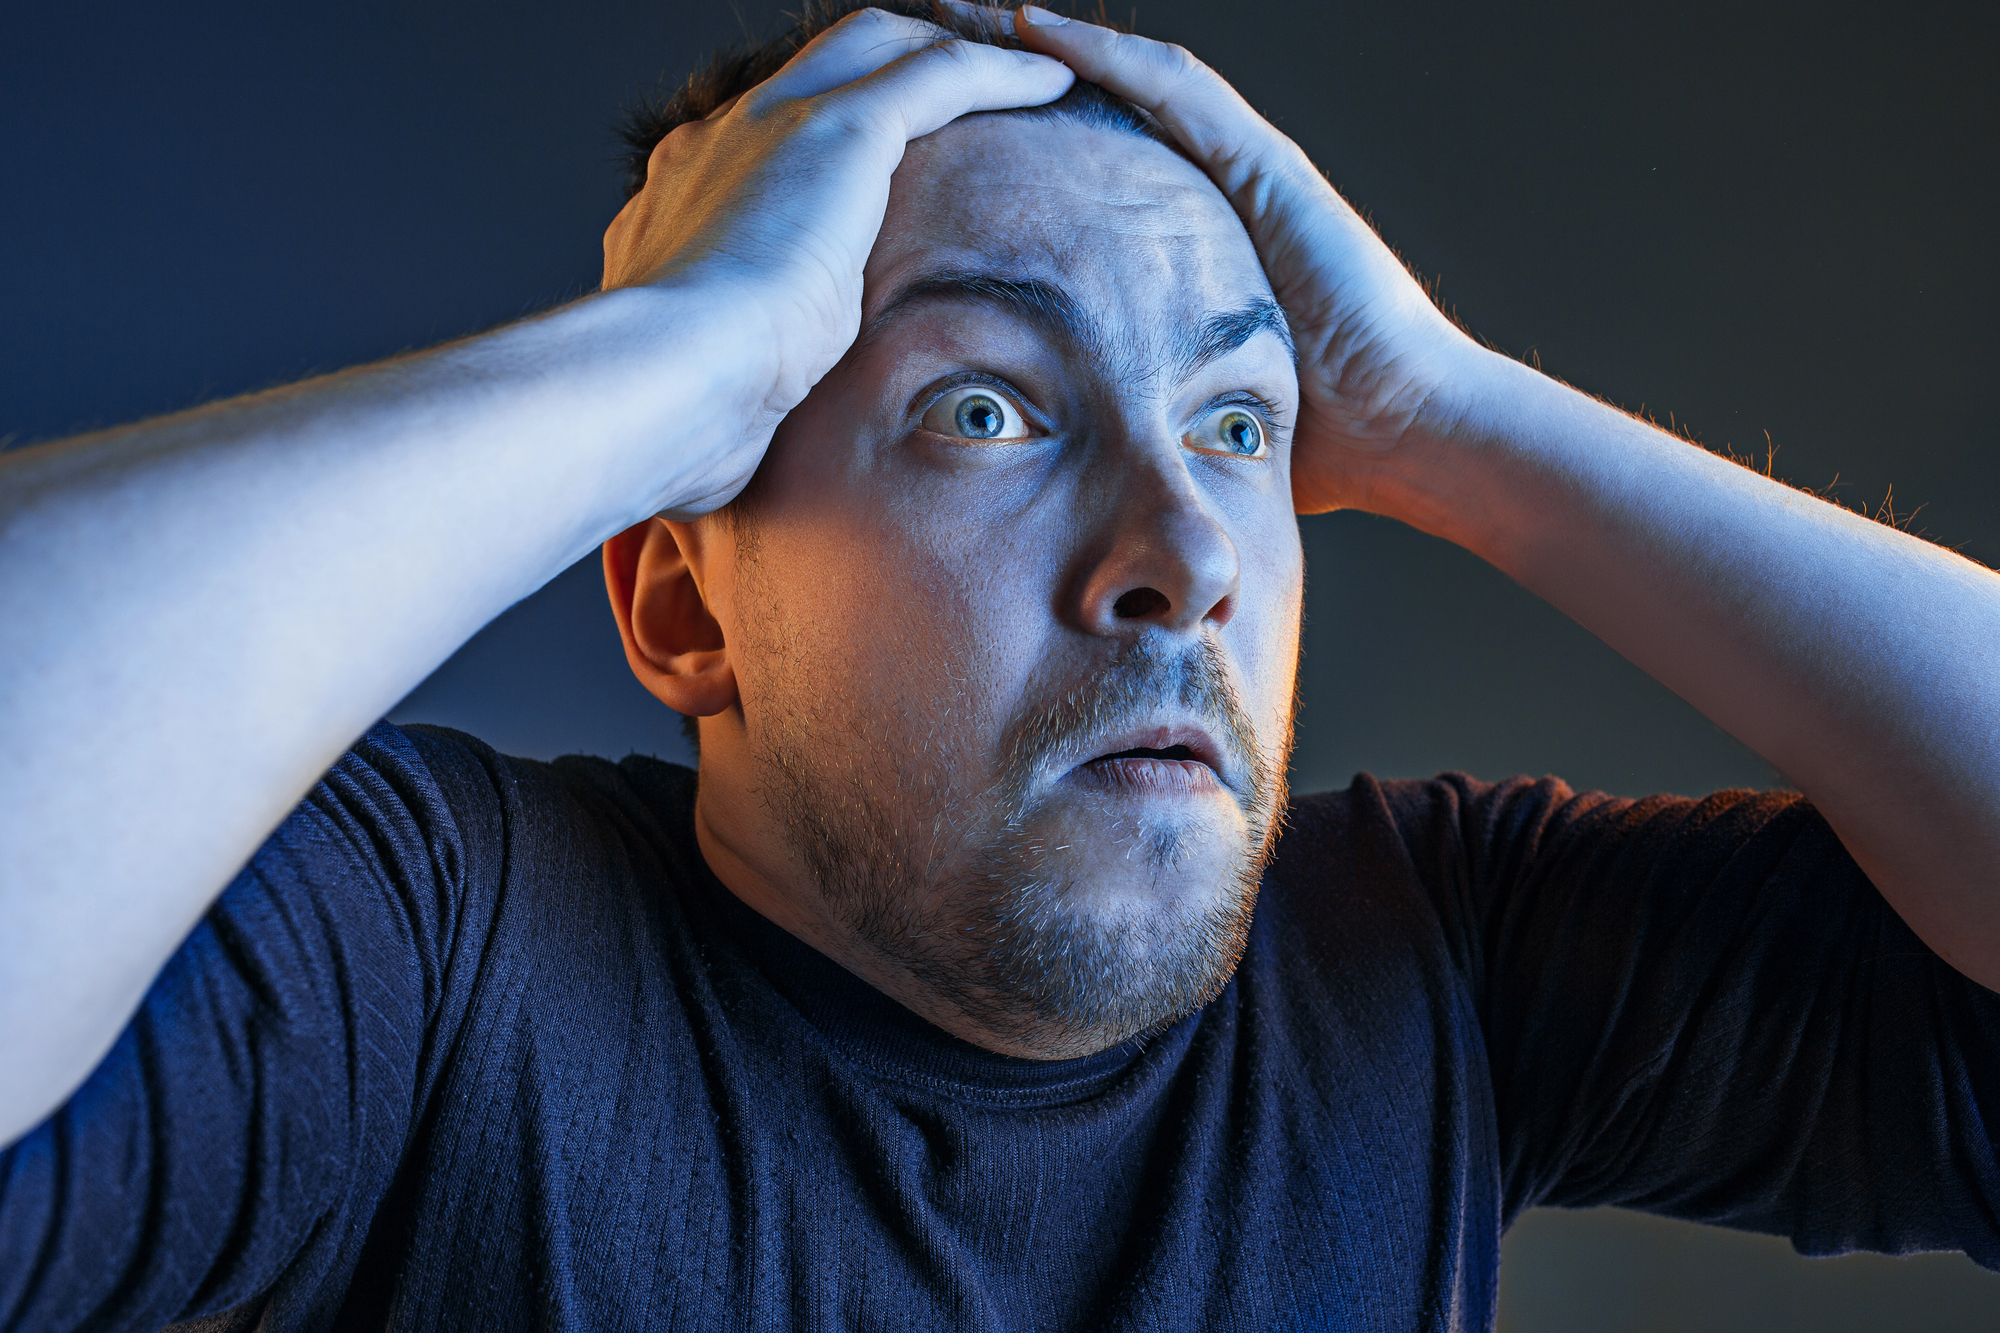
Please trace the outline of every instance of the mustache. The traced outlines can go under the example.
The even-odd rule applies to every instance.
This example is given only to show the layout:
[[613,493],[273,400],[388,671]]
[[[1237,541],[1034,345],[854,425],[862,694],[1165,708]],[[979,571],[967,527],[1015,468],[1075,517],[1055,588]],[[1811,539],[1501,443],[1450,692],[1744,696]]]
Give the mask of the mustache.
[[1237,691],[1221,646],[1210,636],[1177,652],[1166,651],[1146,637],[1129,642],[1107,665],[1056,698],[1031,698],[1009,725],[1003,746],[1005,783],[1014,809],[1021,809],[1036,775],[1051,756],[1074,748],[1107,731],[1145,719],[1165,702],[1179,706],[1204,722],[1224,751],[1230,773],[1221,775],[1247,810],[1261,810],[1270,798],[1271,763]]

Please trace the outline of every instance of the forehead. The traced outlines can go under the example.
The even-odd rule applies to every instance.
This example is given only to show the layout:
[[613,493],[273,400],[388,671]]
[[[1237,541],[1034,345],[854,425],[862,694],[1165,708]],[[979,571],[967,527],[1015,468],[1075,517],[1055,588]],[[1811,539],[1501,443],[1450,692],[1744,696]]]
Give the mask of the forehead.
[[911,144],[893,178],[883,229],[867,266],[864,305],[869,314],[904,285],[932,271],[965,271],[1053,281],[1091,311],[1095,321],[1128,334],[1271,295],[1253,247],[1230,204],[1199,169],[1163,145],[1133,134],[1074,122],[1001,114],[965,118]]

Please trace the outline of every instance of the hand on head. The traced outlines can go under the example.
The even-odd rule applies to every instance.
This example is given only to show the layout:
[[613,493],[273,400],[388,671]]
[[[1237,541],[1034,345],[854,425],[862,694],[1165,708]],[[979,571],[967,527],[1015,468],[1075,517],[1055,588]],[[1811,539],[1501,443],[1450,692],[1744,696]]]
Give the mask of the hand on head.
[[684,283],[725,294],[767,334],[768,415],[747,433],[739,489],[752,473],[772,428],[846,351],[859,330],[863,267],[879,231],[893,173],[908,143],[968,113],[1042,103],[1062,95],[1074,78],[1049,57],[973,42],[943,39],[937,26],[871,9],[853,13],[809,42],[777,75],[754,87],[707,119],[678,126],[651,154],[645,183],[605,232],[604,289],[648,283]]
[[1403,444],[1421,415],[1447,416],[1454,366],[1475,347],[1437,308],[1394,255],[1293,143],[1254,111],[1222,78],[1181,48],[1029,7],[1009,11],[947,1],[957,14],[1019,37],[1027,52],[946,37],[935,25],[870,9],[851,14],[808,43],[780,72],[700,121],[676,127],[653,151],[643,187],[605,234],[605,286],[723,279],[747,317],[769,327],[769,413],[748,432],[742,481],[746,483],[770,429],[843,354],[858,332],[862,269],[881,225],[890,180],[908,142],[972,112],[1043,104],[1062,95],[1076,76],[1097,84],[1153,115],[1228,198],[1248,231],[1297,340],[1302,402],[1291,479],[1299,513],[1370,504],[1368,465]]
[[[608,580],[635,673],[672,708],[704,717],[697,825],[708,864],[745,901],[934,1021],[995,1049],[1045,1056],[1085,1052],[1173,1018],[1226,982],[1282,802],[1302,579],[1287,465],[1298,394],[1288,326],[1238,216],[1208,177],[1127,106],[1079,95],[1041,113],[966,118],[894,149],[901,160],[862,247],[852,226],[837,233],[864,261],[855,337],[778,427],[751,497],[720,521],[645,523],[606,545]],[[687,134],[688,146],[784,97],[781,74]],[[853,131],[792,126],[792,139],[846,141]],[[795,214],[767,225],[779,239],[811,231]],[[794,151],[779,134],[767,162]],[[716,235],[743,220],[719,211]]]
[[1404,443],[1421,414],[1445,412],[1453,365],[1475,345],[1443,315],[1393,253],[1334,189],[1298,146],[1255,112],[1226,81],[1182,48],[1024,6],[1012,15],[1021,42],[1153,114],[1232,202],[1250,235],[1275,293],[1291,321],[1299,356],[1301,407],[1292,459],[1292,486],[1299,513],[1366,504],[1368,463]]

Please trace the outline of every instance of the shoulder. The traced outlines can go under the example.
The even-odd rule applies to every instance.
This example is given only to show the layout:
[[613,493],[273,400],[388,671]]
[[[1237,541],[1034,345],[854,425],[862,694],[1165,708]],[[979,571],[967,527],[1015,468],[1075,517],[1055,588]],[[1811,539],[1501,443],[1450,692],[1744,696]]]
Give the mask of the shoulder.
[[1443,968],[1479,982],[1495,931],[1513,931],[1532,921],[1556,922],[1579,910],[1590,916],[1684,913],[1696,902],[1715,896],[1742,904],[1798,894],[1837,880],[1858,879],[1841,845],[1814,808],[1795,792],[1724,791],[1698,799],[1667,795],[1631,799],[1574,790],[1559,779],[1518,777],[1493,784],[1448,772],[1426,780],[1380,781],[1363,773],[1346,789],[1295,798],[1264,884],[1265,909],[1299,938],[1346,941],[1341,948],[1430,954]]
[[511,922],[560,939],[577,915],[619,904],[628,913],[663,882],[686,877],[696,862],[691,822],[695,775],[685,768],[637,756],[618,764],[579,755],[545,762],[504,755],[470,735],[444,728],[383,723],[371,728],[328,772],[252,861],[251,876],[282,896],[310,893],[351,931],[377,901],[402,920],[393,933],[411,938],[442,967],[466,949],[483,958],[484,941]]
[[1729,790],[1696,799],[1667,794],[1625,799],[1596,791],[1577,791],[1556,777],[1516,777],[1490,784],[1459,773],[1444,773],[1428,779],[1381,781],[1362,773],[1344,790],[1306,795],[1292,800],[1273,867],[1290,877],[1325,875],[1413,876],[1425,882],[1513,880],[1529,874],[1675,863],[1688,872],[1716,869],[1717,863],[1750,855],[1759,861],[1788,854],[1800,840],[1817,845],[1830,835],[1816,810],[1796,792]]
[[570,843],[593,835],[673,842],[689,831],[681,827],[692,808],[696,775],[686,767],[635,754],[617,763],[588,755],[570,755],[547,761],[504,755],[467,733],[423,724],[395,725],[384,722],[371,729],[328,775],[328,783],[393,792],[406,806],[435,823],[464,829],[471,825],[508,841],[553,836]]

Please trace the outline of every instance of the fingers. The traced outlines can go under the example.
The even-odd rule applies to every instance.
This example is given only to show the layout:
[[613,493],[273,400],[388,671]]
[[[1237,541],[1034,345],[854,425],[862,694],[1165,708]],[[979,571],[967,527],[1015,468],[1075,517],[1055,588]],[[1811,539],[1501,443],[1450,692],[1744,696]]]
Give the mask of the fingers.
[[829,110],[874,120],[886,119],[898,124],[905,140],[923,136],[962,116],[976,112],[1039,105],[1061,96],[1073,82],[1076,75],[1061,62],[1044,55],[961,40],[932,42],[819,99]]
[[1291,147],[1290,142],[1264,120],[1225,80],[1180,47],[1062,17],[1033,5],[1023,5],[1014,15],[1016,33],[1025,46],[1061,60],[1080,77],[1101,86],[1151,113],[1227,192],[1233,193],[1245,173],[1254,169],[1244,158],[1246,149],[1271,153]]
[[776,76],[744,96],[753,111],[767,109],[782,100],[819,98],[830,108],[894,117],[907,132],[905,138],[921,136],[969,112],[1039,104],[1061,95],[1075,77],[1062,63],[1042,55],[953,40],[936,24],[868,9],[851,14],[806,45]]
[[978,3],[973,0],[936,0],[945,8],[961,18],[973,22],[992,35],[1001,36],[1014,36],[1014,11]]
[[934,24],[866,8],[847,16],[809,42],[775,75],[746,96],[750,101],[768,104],[783,99],[814,97],[866,76],[889,63],[939,41],[941,30]]

